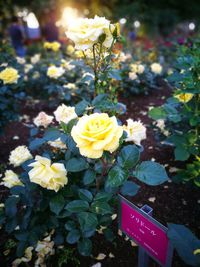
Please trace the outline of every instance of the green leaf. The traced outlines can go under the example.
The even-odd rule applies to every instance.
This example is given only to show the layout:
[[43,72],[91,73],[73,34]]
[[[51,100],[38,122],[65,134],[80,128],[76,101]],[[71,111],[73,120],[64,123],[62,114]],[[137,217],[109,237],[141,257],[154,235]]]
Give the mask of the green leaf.
[[90,103],[85,100],[82,100],[82,101],[78,103],[75,107],[75,111],[78,116],[82,115],[87,107],[88,107],[89,104]]
[[112,230],[108,228],[107,227],[104,231],[103,229],[103,232],[105,236],[106,240],[107,240],[111,242],[114,240],[115,236]]
[[86,256],[90,256],[92,251],[92,243],[90,239],[86,238],[82,239],[82,240],[78,242],[78,250],[81,255]]
[[131,168],[135,166],[139,160],[140,154],[139,149],[134,145],[128,145],[124,147],[123,147],[118,156],[117,160],[119,164],[122,168]]
[[140,187],[140,186],[135,183],[131,181],[126,181],[121,188],[120,192],[124,195],[132,196],[136,195]]
[[15,195],[19,195],[20,194],[24,195],[26,191],[24,186],[16,185],[18,186],[13,186],[10,190],[11,194]]
[[86,170],[83,177],[83,181],[84,185],[87,185],[92,183],[96,178],[96,174],[93,170],[87,169],[89,170]]
[[21,241],[23,242],[19,242],[17,248],[16,253],[19,258],[23,256],[25,251],[25,250],[28,246],[27,242]]
[[73,127],[77,122],[77,119],[74,119],[70,120],[67,124],[63,122],[60,123],[60,124],[62,128],[66,134],[70,134]]
[[16,215],[17,211],[17,203],[19,202],[19,198],[18,198],[14,196],[10,196],[5,202],[5,212],[8,217],[14,217]]
[[50,206],[50,210],[56,214],[57,216],[63,208],[65,204],[65,200],[63,196],[61,195],[56,195],[55,197],[51,198],[49,205]]
[[93,196],[91,192],[85,189],[79,189],[79,195],[80,199],[85,200],[89,202],[91,202],[93,198]]
[[84,211],[89,209],[89,205],[87,201],[81,200],[74,200],[70,202],[66,205],[65,209],[66,209],[71,212],[79,212]]
[[66,222],[65,225],[65,229],[69,231],[74,230],[76,227],[76,223],[74,221],[70,220]]
[[184,161],[188,159],[190,155],[186,148],[178,146],[179,147],[176,147],[174,152],[175,156],[176,161],[177,160]]
[[193,255],[195,250],[200,248],[200,240],[186,227],[182,225],[168,223],[168,231],[167,233],[168,237],[177,251],[179,255],[186,264],[194,266],[200,266],[200,259],[197,255]]
[[168,177],[166,172],[163,166],[155,162],[149,161],[145,161],[136,167],[136,169],[133,173],[133,175],[139,179],[141,181],[149,185],[156,186],[154,185],[159,185],[163,183],[168,180]]
[[74,157],[67,161],[66,165],[67,171],[72,172],[79,172],[88,168],[88,163],[82,158],[78,158]]
[[95,197],[94,200],[97,201],[106,201],[106,202],[110,200],[112,198],[112,194],[105,192],[98,192]]
[[81,229],[83,232],[88,231],[95,230],[98,224],[97,216],[93,213],[87,212],[82,212],[77,215]]
[[34,139],[34,140],[30,142],[29,147],[30,150],[36,150],[37,149],[45,143],[47,141],[43,138],[38,138]]
[[152,108],[148,113],[148,114],[152,119],[156,120],[161,119],[165,119],[167,117],[167,113],[164,109],[163,107],[155,107],[157,108]]
[[127,180],[128,176],[128,172],[125,170],[124,170],[120,167],[116,165],[117,166],[115,166],[110,170],[108,174],[108,178],[106,182],[106,186],[113,187],[117,187],[121,185]]
[[107,214],[111,214],[112,213],[112,209],[110,205],[108,203],[100,201],[96,201],[92,203],[91,206],[91,210],[95,213],[103,215]]
[[79,230],[75,229],[73,230],[71,230],[68,234],[66,240],[69,244],[74,244],[78,242],[80,238],[80,234]]

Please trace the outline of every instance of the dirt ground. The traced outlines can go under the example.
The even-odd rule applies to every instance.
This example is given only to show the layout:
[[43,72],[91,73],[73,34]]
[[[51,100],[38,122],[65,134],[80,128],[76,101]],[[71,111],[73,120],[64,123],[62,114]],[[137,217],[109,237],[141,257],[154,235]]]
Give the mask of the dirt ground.
[[[153,208],[153,217],[165,225],[169,222],[186,225],[196,234],[200,237],[200,226],[198,218],[200,217],[200,198],[199,189],[191,184],[176,184],[170,180],[162,185],[155,187],[148,186],[140,183],[141,188],[138,194],[130,199],[134,204],[140,207],[146,203]],[[140,119],[147,127],[147,139],[143,141],[144,151],[142,154],[142,160],[149,160],[153,159],[167,167],[169,177],[173,176],[173,167],[180,167],[184,163],[174,162],[173,152],[173,148],[166,145],[159,145],[154,136],[154,132],[150,125],[152,121],[147,114],[149,106],[156,106],[161,105],[170,94],[169,88],[165,86],[161,89],[152,91],[148,96],[143,95],[121,96],[119,100],[127,105],[127,113],[122,117],[123,121],[129,118],[136,120]],[[94,243],[93,258],[76,256],[79,258],[81,267],[89,267],[100,262],[102,267],[133,267],[137,266],[137,247],[132,247],[130,241],[125,241],[125,238],[118,235],[116,239],[112,244],[106,241],[101,234],[94,238]],[[5,130],[5,134],[0,137],[0,171],[8,161],[9,152],[17,146],[28,144],[29,130],[29,126],[32,122],[32,118],[37,115],[40,111],[45,110],[50,116],[53,110],[49,110],[46,103],[41,103],[32,106],[26,105],[22,105],[21,113],[23,117],[20,122],[13,122],[8,124]],[[176,254],[173,259],[172,267],[187,267]],[[99,253],[103,253],[107,256],[102,261],[95,258]],[[2,202],[5,190],[0,186],[0,202]],[[151,261],[150,267],[159,266]],[[117,234],[117,221],[113,229]],[[65,265],[72,267],[72,263]],[[47,267],[55,266],[51,264]],[[112,256],[108,257],[111,252]]]

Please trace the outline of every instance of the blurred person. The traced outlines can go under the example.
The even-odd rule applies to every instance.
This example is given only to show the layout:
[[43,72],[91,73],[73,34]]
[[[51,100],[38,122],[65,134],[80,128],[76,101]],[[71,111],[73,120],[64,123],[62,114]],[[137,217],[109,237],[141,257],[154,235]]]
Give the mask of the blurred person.
[[12,45],[15,50],[16,54],[20,57],[24,57],[26,55],[26,51],[24,45],[23,46],[24,41],[24,37],[22,29],[22,26],[20,25],[18,17],[14,16],[13,15],[12,22],[12,23],[9,28],[9,33],[11,40]]
[[56,23],[55,15],[54,14],[50,14],[48,18],[48,20],[43,29],[43,33],[45,40],[49,42],[58,41],[59,37],[59,32],[58,28],[55,23]]

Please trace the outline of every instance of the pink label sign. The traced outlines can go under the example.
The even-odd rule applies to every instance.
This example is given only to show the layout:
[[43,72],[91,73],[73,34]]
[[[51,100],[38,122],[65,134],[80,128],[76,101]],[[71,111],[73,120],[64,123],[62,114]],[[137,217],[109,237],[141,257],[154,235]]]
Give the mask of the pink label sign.
[[167,236],[165,227],[160,224],[152,218],[141,211],[135,206],[128,204],[125,200],[121,199],[121,219],[120,226],[121,230],[131,238],[137,242],[141,246],[155,259],[164,266],[166,264],[169,242]]

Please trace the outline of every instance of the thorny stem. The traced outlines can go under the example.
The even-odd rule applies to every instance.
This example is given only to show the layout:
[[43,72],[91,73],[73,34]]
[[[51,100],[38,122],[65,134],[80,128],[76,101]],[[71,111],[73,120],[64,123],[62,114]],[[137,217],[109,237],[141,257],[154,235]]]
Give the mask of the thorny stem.
[[93,52],[94,66],[94,70],[93,68],[94,72],[95,79],[94,82],[94,88],[95,86],[94,91],[94,99],[96,97],[97,91],[98,78],[97,71],[97,64],[96,60],[95,47],[95,43],[93,46]]

